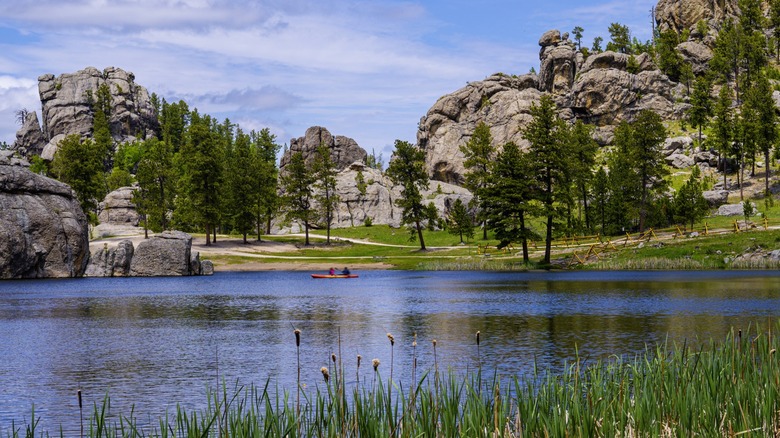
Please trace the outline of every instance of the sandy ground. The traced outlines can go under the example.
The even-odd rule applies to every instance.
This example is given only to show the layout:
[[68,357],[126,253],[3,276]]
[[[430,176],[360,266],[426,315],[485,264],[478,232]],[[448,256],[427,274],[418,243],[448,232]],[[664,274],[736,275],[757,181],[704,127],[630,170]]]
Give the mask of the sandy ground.
[[[259,242],[250,239],[246,244],[239,238],[228,238],[219,235],[217,242],[206,247],[205,237],[193,237],[192,250],[200,253],[200,260],[216,259],[214,268],[218,271],[262,271],[285,270],[312,271],[327,271],[332,267],[340,270],[344,268],[345,264],[353,271],[387,269],[393,266],[388,264],[379,262],[362,262],[355,263],[352,257],[349,262],[335,258],[323,257],[322,261],[315,261],[308,258],[299,260],[291,258],[289,262],[278,261],[278,253],[294,253],[298,248],[292,244],[266,240]],[[90,251],[94,252],[105,246],[110,248],[116,246],[120,241],[130,240],[136,248],[144,239],[143,229],[131,227],[103,227],[98,232],[110,234],[110,237],[98,238],[90,242]],[[219,260],[220,256],[240,256],[245,259],[257,257],[258,261],[247,261],[239,263],[227,264]],[[275,258],[274,262],[265,262],[258,260],[265,258]]]

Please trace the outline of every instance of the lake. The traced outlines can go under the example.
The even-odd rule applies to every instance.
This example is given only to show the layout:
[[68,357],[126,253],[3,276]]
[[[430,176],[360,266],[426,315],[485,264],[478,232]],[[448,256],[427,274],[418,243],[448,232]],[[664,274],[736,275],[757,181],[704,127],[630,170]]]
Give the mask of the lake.
[[[328,365],[333,353],[341,358],[352,383],[372,379],[371,359],[381,359],[380,374],[387,378],[392,358],[395,379],[407,388],[414,356],[421,371],[434,367],[433,340],[437,341],[435,359],[441,368],[451,367],[461,373],[481,367],[505,376],[530,374],[535,362],[540,368],[557,372],[578,355],[589,362],[617,355],[631,357],[661,342],[697,345],[708,339],[723,339],[730,329],[773,324],[780,313],[780,272],[709,271],[705,272],[548,272],[514,273],[368,271],[351,280],[314,280],[305,272],[218,273],[211,277],[167,278],[132,278],[0,281],[0,437],[10,431],[11,423],[29,422],[32,405],[41,420],[38,430],[78,431],[77,389],[82,389],[87,407],[100,402],[108,392],[113,413],[128,414],[132,405],[141,420],[175,412],[177,403],[190,409],[205,406],[207,390],[220,382],[266,384],[294,392],[296,383],[296,348],[293,328],[301,329],[301,376],[308,391],[322,385],[321,367]],[[356,355],[364,357],[361,369],[356,369]],[[392,352],[387,333],[396,339]],[[411,346],[416,332],[417,348]],[[475,338],[480,331],[479,351]]]

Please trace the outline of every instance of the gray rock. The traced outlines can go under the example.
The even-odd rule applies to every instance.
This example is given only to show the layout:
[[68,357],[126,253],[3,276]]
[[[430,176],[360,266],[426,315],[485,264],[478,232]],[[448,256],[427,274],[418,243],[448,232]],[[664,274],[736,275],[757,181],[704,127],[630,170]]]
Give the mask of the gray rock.
[[686,41],[677,46],[678,51],[685,61],[691,64],[694,74],[699,75],[706,74],[709,70],[709,62],[713,57],[713,53],[711,49],[702,43],[694,41]]
[[710,207],[719,207],[727,202],[729,192],[725,190],[712,190],[708,191],[704,191],[703,194],[704,197],[707,201]]
[[284,168],[289,163],[293,153],[300,152],[303,154],[305,162],[309,165],[313,163],[318,153],[317,151],[321,144],[329,148],[332,160],[336,163],[337,170],[342,170],[351,164],[356,161],[365,162],[367,157],[366,151],[357,144],[353,139],[343,136],[334,136],[324,127],[314,126],[307,129],[304,137],[291,139],[289,149],[282,157],[280,163],[280,172],[284,172]]
[[540,45],[547,44],[542,46],[540,57],[539,90],[556,94],[565,94],[569,92],[574,81],[577,70],[577,52],[574,44],[567,41],[563,41],[554,45],[540,40]]
[[203,260],[201,263],[201,275],[208,276],[210,276],[214,274],[214,269],[213,262],[210,260]]
[[737,0],[720,0],[716,1],[708,0],[659,0],[655,9],[655,16],[659,30],[663,31],[669,29],[675,30],[678,34],[687,29],[695,29],[698,22],[702,20],[709,23],[714,24],[722,23],[726,17],[736,17],[738,12]]
[[166,231],[138,244],[134,252],[130,266],[130,276],[185,276],[193,274],[190,269],[192,237],[186,233],[178,231]]
[[110,248],[106,245],[90,255],[89,263],[84,274],[87,277],[109,277],[113,276],[115,250],[114,248]]
[[201,275],[202,266],[199,253],[200,252],[196,251],[191,253],[190,262],[190,273],[193,275]]
[[770,259],[776,261],[780,261],[780,250],[773,250],[768,255]]
[[0,278],[8,279],[19,278],[44,278],[81,277],[86,269],[89,258],[88,223],[73,192],[69,186],[49,178],[38,175],[21,166],[0,165]]
[[558,44],[561,40],[561,34],[559,30],[552,29],[546,32],[540,37],[539,44],[542,48],[553,45]]
[[111,113],[109,121],[111,133],[115,140],[122,141],[153,134],[157,129],[156,112],[146,88],[136,84],[134,75],[121,69],[110,67],[100,71],[92,66],[74,73],[67,73],[56,77],[50,73],[39,77],[39,93],[42,105],[43,131],[46,138],[50,140],[60,134],[68,135],[77,134],[83,137],[92,137],[93,113],[89,101],[90,92],[94,97],[102,84],[108,85],[111,95]]
[[665,157],[665,161],[671,166],[678,169],[683,169],[691,167],[695,164],[693,158],[683,154],[679,154],[675,153],[667,157]]
[[688,136],[677,137],[667,138],[664,143],[663,150],[665,155],[670,155],[674,153],[682,153],[687,150],[691,150],[693,146],[693,139]]
[[40,155],[42,159],[48,161],[52,161],[59,147],[60,142],[67,137],[65,134],[60,134],[53,137],[44,147]]
[[127,225],[138,226],[140,218],[135,206],[132,201],[135,187],[122,187],[107,194],[103,201],[99,205],[99,209],[98,218],[100,222],[115,225]]
[[22,156],[29,157],[33,155],[40,155],[47,141],[41,128],[36,111],[29,111],[25,117],[21,128],[16,134],[16,139],[11,149],[18,151]]
[[495,74],[482,81],[472,82],[463,88],[440,98],[420,120],[416,143],[426,152],[426,167],[432,179],[453,184],[461,184],[465,170],[463,164],[464,157],[459,148],[467,143],[479,122],[483,121],[490,127],[494,146],[499,147],[512,140],[522,148],[528,145],[522,134],[524,128],[531,120],[530,109],[533,104],[538,102],[542,94],[538,89],[538,79],[535,75],[513,76]]
[[[720,206],[715,214],[718,216],[744,216],[744,209],[743,204],[739,203],[740,204],[726,204]],[[756,208],[755,203],[752,203],[754,208]]]

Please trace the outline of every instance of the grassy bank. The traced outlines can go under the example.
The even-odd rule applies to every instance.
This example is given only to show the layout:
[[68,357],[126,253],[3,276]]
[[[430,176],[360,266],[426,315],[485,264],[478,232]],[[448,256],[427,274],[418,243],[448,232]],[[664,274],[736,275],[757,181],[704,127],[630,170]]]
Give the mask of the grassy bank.
[[[725,340],[696,348],[659,346],[636,358],[617,358],[603,362],[575,361],[559,373],[540,371],[531,376],[482,376],[480,370],[466,376],[432,370],[412,370],[410,382],[393,381],[393,364],[362,364],[374,367],[373,380],[354,385],[355,364],[347,365],[334,356],[330,367],[322,369],[323,380],[319,388],[289,388],[282,392],[271,390],[271,386],[223,389],[208,397],[208,407],[198,412],[175,411],[152,426],[141,427],[132,413],[109,416],[108,401],[94,409],[84,435],[91,437],[340,437],[344,436],[381,437],[452,437],[569,436],[580,437],[607,436],[777,436],[780,432],[780,366],[776,352],[780,343],[771,331],[739,331],[728,336]],[[7,432],[5,436],[48,436],[45,431],[36,430],[34,415],[31,423]]]

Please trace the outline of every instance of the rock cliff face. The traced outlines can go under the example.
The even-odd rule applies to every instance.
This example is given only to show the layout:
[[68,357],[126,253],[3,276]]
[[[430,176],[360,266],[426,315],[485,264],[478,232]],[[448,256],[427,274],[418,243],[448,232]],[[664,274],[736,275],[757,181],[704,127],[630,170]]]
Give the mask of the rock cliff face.
[[[418,146],[426,151],[426,165],[432,179],[455,184],[462,183],[465,170],[460,147],[468,141],[479,121],[483,121],[490,126],[494,145],[498,148],[511,140],[523,148],[528,146],[522,132],[531,120],[530,109],[545,92],[553,95],[559,108],[559,115],[566,120],[579,119],[597,126],[596,138],[602,144],[610,143],[612,126],[624,120],[630,121],[639,112],[646,109],[653,110],[666,119],[680,119],[688,105],[680,102],[685,90],[681,85],[671,82],[655,65],[647,54],[640,55],[631,60],[628,55],[612,52],[591,55],[585,61],[568,37],[553,29],[540,38],[540,75],[509,76],[504,74],[495,74],[482,81],[470,83],[465,87],[439,99],[421,120],[417,136]],[[699,47],[692,47],[690,57],[703,56]]]
[[138,226],[140,218],[133,202],[132,203],[134,187],[122,187],[107,194],[103,201],[99,205],[99,211],[98,218],[101,224],[124,225]]
[[338,171],[342,170],[356,161],[365,162],[367,155],[366,151],[359,146],[356,141],[348,137],[342,136],[333,136],[326,128],[318,126],[309,127],[303,137],[291,139],[289,149],[282,157],[280,163],[280,172],[289,163],[293,153],[300,152],[303,154],[305,162],[309,165],[313,163],[320,145],[324,145],[330,149],[331,158],[336,164]]
[[0,159],[0,279],[81,277],[85,271],[89,257],[88,222],[73,192],[67,185],[31,172],[25,167],[8,165],[7,160]]
[[28,156],[41,153],[48,142],[60,135],[78,134],[84,137],[92,137],[93,114],[89,100],[90,93],[95,96],[100,86],[104,84],[108,85],[111,95],[111,113],[109,122],[112,135],[117,142],[129,141],[135,138],[144,138],[158,130],[154,106],[146,89],[135,83],[134,75],[119,68],[109,67],[101,72],[92,66],[74,73],[63,74],[57,77],[52,74],[39,76],[39,93],[42,106],[42,126],[38,126],[36,113],[31,113],[18,133],[13,148]]
[[530,106],[538,101],[542,93],[538,88],[539,80],[536,75],[512,76],[496,74],[482,81],[473,82],[453,93],[440,98],[420,121],[417,137],[418,146],[426,151],[426,165],[432,179],[453,184],[462,183],[464,171],[463,162],[464,157],[459,147],[467,142],[479,122],[483,121],[490,126],[494,144],[499,145],[512,141],[522,146],[527,143],[522,136],[521,127],[531,121]]
[[738,0],[659,0],[655,10],[655,18],[660,31],[672,29],[679,33],[686,29],[695,29],[698,22],[703,20],[708,23],[716,23],[721,21],[730,16],[733,17],[738,15]]
[[192,237],[188,234],[178,231],[171,231],[162,233],[139,243],[133,254],[129,271],[129,276],[177,276],[200,275],[199,259],[196,270],[191,266],[192,258],[191,247]]

